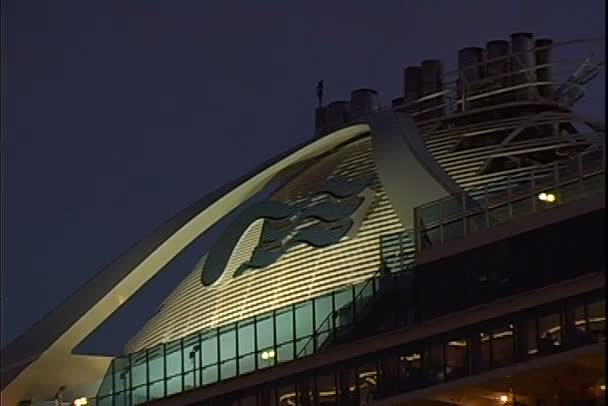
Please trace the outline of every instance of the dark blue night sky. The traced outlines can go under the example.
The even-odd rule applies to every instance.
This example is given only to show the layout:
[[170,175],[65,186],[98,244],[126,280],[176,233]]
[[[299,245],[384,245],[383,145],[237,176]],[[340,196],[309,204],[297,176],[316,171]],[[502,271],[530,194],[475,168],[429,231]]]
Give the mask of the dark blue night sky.
[[[384,106],[402,93],[402,68],[430,58],[443,58],[449,70],[454,69],[458,48],[484,45],[487,40],[506,38],[512,32],[534,32],[537,37],[564,39],[605,36],[605,0],[438,1],[434,0],[400,1],[120,1],[46,1],[4,0],[3,11],[2,106],[2,346],[33,323],[126,248],[189,203],[280,152],[312,136],[317,81],[324,79],[328,99],[348,98],[352,88],[367,87],[379,89]],[[163,298],[188,274],[213,237],[213,232],[173,263],[84,345],[85,350],[116,353],[155,310]],[[605,107],[604,75],[600,76],[581,110],[603,119]]]

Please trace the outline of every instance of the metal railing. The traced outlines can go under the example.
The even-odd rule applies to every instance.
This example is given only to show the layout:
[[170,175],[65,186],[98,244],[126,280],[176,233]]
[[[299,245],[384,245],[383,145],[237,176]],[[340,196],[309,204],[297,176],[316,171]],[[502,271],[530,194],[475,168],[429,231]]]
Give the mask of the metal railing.
[[604,190],[605,166],[605,149],[603,145],[588,152],[582,153],[571,159],[533,167],[528,171],[506,176],[500,181],[488,184],[481,189],[443,198],[415,208],[415,240],[416,252],[420,252],[448,241],[468,236],[491,227],[593,195]]

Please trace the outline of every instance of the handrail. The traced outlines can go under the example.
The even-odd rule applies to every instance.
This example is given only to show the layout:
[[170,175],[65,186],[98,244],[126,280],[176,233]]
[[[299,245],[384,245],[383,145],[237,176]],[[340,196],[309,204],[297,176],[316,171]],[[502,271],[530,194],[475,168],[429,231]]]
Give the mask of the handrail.
[[[582,198],[596,192],[598,186],[588,181],[605,173],[605,146],[597,145],[600,147],[578,154],[573,159],[558,161],[544,165],[539,165],[483,186],[483,195],[479,194],[479,190],[471,189],[461,194],[448,196],[419,206],[415,209],[415,228],[416,252],[422,252],[425,248],[422,244],[422,236],[434,231],[438,232],[438,240],[434,241],[433,245],[469,235],[483,229],[493,227],[490,217],[501,223],[530,214],[577,199]],[[543,204],[541,200],[541,193],[554,194],[553,200]],[[483,199],[479,205],[470,205],[466,202],[474,197]],[[449,226],[456,233],[446,239],[445,232]],[[496,209],[507,209],[506,220]],[[525,211],[516,213],[512,210],[518,207]],[[573,184],[576,189],[564,194]],[[495,190],[489,194],[490,188]],[[469,228],[471,220],[473,228]],[[493,218],[496,214],[500,218]],[[479,218],[482,214],[485,219]]]
[[[308,346],[312,343],[314,347],[312,353],[317,350],[315,342],[318,336],[325,331],[321,328],[331,320],[336,318],[339,316],[338,309],[332,309],[315,330],[310,338],[306,342],[301,351],[297,354],[296,359],[306,355]],[[356,302],[362,298],[363,294],[371,284],[373,285],[377,279],[384,274],[382,266],[367,280],[366,280],[357,294],[353,296],[353,299],[348,306],[354,306],[353,315],[353,326],[355,323],[355,319],[357,314],[356,309]],[[415,262],[413,261],[406,264],[405,268],[395,273],[407,272],[415,267]],[[329,329],[329,334],[328,339],[335,335],[338,330],[335,325],[332,329]],[[376,300],[376,289],[373,288],[373,300]],[[414,252],[409,257],[414,260]]]

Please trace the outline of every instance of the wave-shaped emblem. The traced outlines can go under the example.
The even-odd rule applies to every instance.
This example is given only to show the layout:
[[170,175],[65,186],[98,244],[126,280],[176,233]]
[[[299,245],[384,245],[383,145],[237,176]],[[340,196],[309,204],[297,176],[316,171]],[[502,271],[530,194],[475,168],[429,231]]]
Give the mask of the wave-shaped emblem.
[[268,201],[255,204],[239,215],[226,229],[210,250],[202,269],[201,279],[204,286],[209,286],[220,279],[238,242],[252,223],[260,219],[264,220],[259,240],[249,260],[241,263],[233,274],[234,278],[248,272],[265,268],[277,261],[289,249],[300,244],[306,244],[319,248],[328,247],[338,242],[347,235],[355,235],[363,218],[372,202],[375,194],[369,187],[372,177],[357,181],[351,181],[338,177],[329,179],[299,203],[294,205],[284,203]]

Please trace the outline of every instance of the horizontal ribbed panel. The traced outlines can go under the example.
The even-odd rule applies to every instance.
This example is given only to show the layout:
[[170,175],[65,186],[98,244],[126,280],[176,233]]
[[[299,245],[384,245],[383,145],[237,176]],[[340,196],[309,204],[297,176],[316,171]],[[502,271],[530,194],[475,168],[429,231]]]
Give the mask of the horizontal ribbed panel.
[[[304,200],[308,192],[315,190],[330,176],[339,176],[356,180],[372,177],[370,186],[376,193],[375,199],[356,236],[352,239],[344,238],[338,243],[326,248],[314,248],[307,245],[299,245],[292,248],[275,263],[262,270],[252,271],[236,278],[225,276],[211,287],[202,286],[200,275],[200,264],[168,298],[162,308],[126,346],[126,352],[132,352],[178,338],[200,330],[223,325],[305,300],[369,278],[380,266],[379,235],[403,232],[397,216],[383,191],[375,174],[375,166],[372,155],[371,138],[367,136],[342,147],[305,170],[271,197],[272,200],[293,204]],[[256,235],[260,231],[253,225],[242,237],[224,275],[232,275],[231,269],[236,263],[248,259],[239,252],[249,252],[257,242]]]

